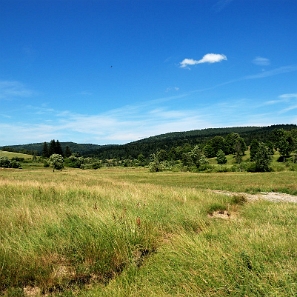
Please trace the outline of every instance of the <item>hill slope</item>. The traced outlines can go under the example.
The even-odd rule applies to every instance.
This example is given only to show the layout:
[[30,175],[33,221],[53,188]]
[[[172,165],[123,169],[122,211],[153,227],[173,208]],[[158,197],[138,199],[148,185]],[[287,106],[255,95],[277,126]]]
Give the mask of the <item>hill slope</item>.
[[[215,136],[225,136],[231,133],[239,133],[248,146],[253,139],[257,139],[265,142],[269,140],[272,134],[275,129],[282,129],[286,130],[297,129],[297,125],[291,124],[287,125],[275,125],[263,127],[253,126],[255,127],[236,127],[214,128],[210,128],[199,130],[195,130],[180,132],[172,132],[149,137],[144,139],[121,145],[107,145],[85,144],[79,144],[72,142],[59,142],[64,152],[67,145],[72,152],[78,153],[84,156],[95,156],[102,159],[123,158],[136,158],[140,153],[147,157],[158,150],[163,149],[169,150],[173,147],[181,146],[185,144],[195,145],[207,141]],[[0,149],[5,150],[26,153],[32,153],[36,152],[39,156],[42,153],[43,143],[34,143],[36,144],[16,145],[5,147],[0,148]]]

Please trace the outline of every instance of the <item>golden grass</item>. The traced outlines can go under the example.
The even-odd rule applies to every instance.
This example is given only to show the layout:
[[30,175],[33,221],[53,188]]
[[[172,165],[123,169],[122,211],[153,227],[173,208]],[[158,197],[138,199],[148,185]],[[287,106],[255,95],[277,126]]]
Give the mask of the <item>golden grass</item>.
[[[0,281],[2,293],[13,296],[11,292],[31,287],[40,293],[58,289],[68,296],[77,290],[79,296],[256,296],[258,291],[261,296],[290,296],[290,290],[296,291],[297,205],[288,203],[273,203],[262,201],[250,203],[237,203],[233,197],[215,194],[207,189],[218,189],[238,191],[278,188],[294,190],[296,172],[253,174],[229,173],[212,174],[164,172],[153,174],[144,169],[126,169],[112,168],[96,170],[67,169],[57,173],[45,168],[37,170],[0,170],[0,241]],[[219,207],[227,210],[230,216],[225,220],[208,214]]]
[[10,159],[13,158],[17,157],[20,158],[24,158],[26,160],[31,160],[32,158],[32,156],[27,154],[12,152],[11,152],[0,150],[0,157],[6,157]]

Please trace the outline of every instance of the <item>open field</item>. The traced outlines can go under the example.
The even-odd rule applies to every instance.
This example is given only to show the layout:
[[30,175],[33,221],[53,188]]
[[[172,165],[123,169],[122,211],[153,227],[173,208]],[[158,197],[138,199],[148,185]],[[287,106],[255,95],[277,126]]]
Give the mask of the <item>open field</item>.
[[0,150],[0,157],[6,157],[10,159],[13,158],[23,158],[25,160],[32,160],[32,156],[27,154],[12,152],[11,152]]
[[262,173],[175,173],[171,172],[149,173],[147,169],[104,168],[97,170],[66,169],[54,172],[49,168],[31,169],[26,170],[0,169],[0,291],[3,296],[38,296],[43,294],[61,296],[257,296],[295,296],[297,289],[297,204],[284,202],[276,203],[263,200],[247,202],[241,194],[225,195],[214,193],[209,189],[251,193],[275,191],[293,194],[297,194],[296,171]]

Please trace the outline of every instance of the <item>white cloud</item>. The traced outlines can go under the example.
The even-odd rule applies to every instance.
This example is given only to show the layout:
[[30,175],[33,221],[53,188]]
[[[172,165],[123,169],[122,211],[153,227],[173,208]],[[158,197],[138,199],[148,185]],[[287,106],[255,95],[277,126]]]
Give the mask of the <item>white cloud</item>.
[[186,68],[186,67],[198,64],[207,63],[215,63],[220,62],[224,60],[227,60],[227,58],[225,55],[221,54],[207,53],[209,54],[204,55],[202,59],[198,60],[190,59],[187,58],[180,62],[180,67],[182,68]]
[[29,97],[33,95],[33,91],[27,88],[21,83],[17,81],[0,81],[0,99],[9,99],[17,97]]
[[257,56],[259,57],[254,58],[252,62],[256,65],[262,66],[266,66],[270,65],[270,60],[266,58],[262,57]]

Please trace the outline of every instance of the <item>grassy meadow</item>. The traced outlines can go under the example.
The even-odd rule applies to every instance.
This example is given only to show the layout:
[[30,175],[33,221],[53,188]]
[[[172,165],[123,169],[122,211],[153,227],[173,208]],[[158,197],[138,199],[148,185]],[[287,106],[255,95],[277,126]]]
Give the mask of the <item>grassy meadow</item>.
[[49,168],[0,169],[0,295],[13,296],[164,296],[297,296],[297,205],[292,203],[274,203],[267,201],[247,202],[240,194],[231,196],[215,194],[211,190],[226,190],[236,192],[278,191],[297,195],[297,171],[289,171],[262,173],[210,173],[168,172],[150,173],[147,168],[103,168],[95,170],[66,169],[54,172]]

